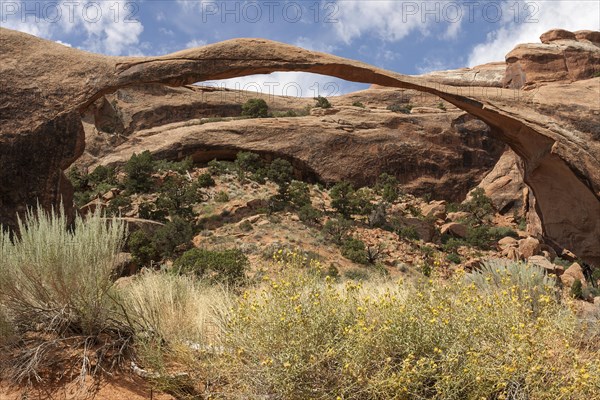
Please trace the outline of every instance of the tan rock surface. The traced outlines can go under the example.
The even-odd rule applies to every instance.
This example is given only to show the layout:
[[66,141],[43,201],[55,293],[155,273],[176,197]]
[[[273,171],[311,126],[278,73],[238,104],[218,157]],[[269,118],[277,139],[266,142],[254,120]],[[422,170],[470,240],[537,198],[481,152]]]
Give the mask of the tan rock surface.
[[[445,86],[420,77],[412,77],[387,71],[358,62],[274,42],[256,39],[236,39],[159,57],[134,58],[101,56],[84,52],[22,33],[2,28],[0,45],[4,60],[0,65],[0,102],[2,109],[0,116],[0,222],[15,226],[16,213],[37,202],[46,207],[57,204],[61,196],[69,204],[71,192],[62,172],[84,152],[85,135],[80,115],[88,106],[105,94],[136,83],[161,83],[176,86],[202,81],[278,71],[303,71],[329,75],[349,80],[422,91],[436,95],[475,116],[491,127],[491,135],[507,143],[524,161],[524,181],[533,190],[545,235],[559,246],[569,248],[585,260],[600,263],[600,144],[589,131],[564,127],[536,110],[530,93],[494,88],[490,92]],[[574,67],[567,70],[577,78],[588,72],[587,65],[594,62],[596,53],[589,41],[567,46]],[[568,100],[568,107],[593,115],[600,110],[598,99],[600,78],[584,81],[592,89]],[[555,84],[547,84],[546,91],[562,90]],[[551,54],[548,58],[550,64],[554,59]]]
[[600,47],[595,43],[586,38],[595,38],[593,33],[580,33],[579,36],[587,39],[579,40],[576,34],[568,31],[558,29],[546,32],[540,37],[542,44],[521,44],[506,55],[507,66],[503,87],[520,88],[547,82],[566,81],[573,81],[591,78],[600,71]]

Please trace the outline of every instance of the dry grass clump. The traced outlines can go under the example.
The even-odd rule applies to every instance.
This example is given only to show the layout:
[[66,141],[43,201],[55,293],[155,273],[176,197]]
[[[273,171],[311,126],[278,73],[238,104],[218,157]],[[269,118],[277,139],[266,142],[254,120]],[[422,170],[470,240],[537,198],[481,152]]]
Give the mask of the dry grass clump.
[[82,375],[91,368],[90,361],[85,353],[94,346],[98,354],[104,353],[96,346],[102,337],[111,337],[105,343],[110,347],[125,348],[128,341],[128,330],[120,317],[119,306],[112,300],[113,281],[112,276],[116,257],[123,243],[126,228],[121,221],[104,219],[98,213],[86,219],[77,216],[72,227],[68,227],[65,212],[47,213],[39,209],[28,211],[24,221],[19,221],[19,235],[12,238],[0,226],[0,305],[3,309],[0,325],[4,326],[1,333],[11,331],[27,339],[19,347],[23,349],[9,365],[5,365],[12,377],[19,381],[23,379],[41,379],[38,373],[40,369],[52,362],[51,349],[60,347],[59,343],[69,342],[69,346],[84,348]]
[[596,395],[600,386],[600,355],[589,332],[568,307],[558,302],[551,286],[536,286],[537,298],[530,297],[531,287],[520,287],[507,278],[484,289],[460,276],[446,283],[430,281],[415,285],[335,283],[329,279],[324,281],[312,276],[292,274],[268,282],[264,287],[244,293],[227,322],[225,346],[232,350],[225,354],[218,368],[228,371],[233,391],[249,397],[271,395],[275,398],[297,399],[310,398],[367,399],[589,399]]

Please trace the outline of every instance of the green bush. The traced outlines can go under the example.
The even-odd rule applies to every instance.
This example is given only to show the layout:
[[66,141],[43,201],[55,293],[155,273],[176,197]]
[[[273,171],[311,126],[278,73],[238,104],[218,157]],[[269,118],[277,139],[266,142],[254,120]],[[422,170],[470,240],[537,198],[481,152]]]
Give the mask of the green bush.
[[488,232],[492,240],[499,240],[505,237],[509,237],[518,238],[518,233],[511,228],[509,227],[497,226],[493,226],[488,229]]
[[208,171],[211,175],[216,176],[223,174],[229,170],[229,164],[226,162],[214,159],[210,161],[209,161],[207,165],[208,167]]
[[573,298],[582,300],[584,299],[583,290],[583,286],[581,280],[577,279],[572,284],[570,293]]
[[134,260],[141,266],[147,266],[153,261],[157,261],[168,258],[174,255],[180,248],[188,246],[193,236],[194,230],[191,224],[178,216],[174,216],[172,220],[159,228],[151,235],[149,235],[141,230],[132,233],[129,238],[127,245]]
[[220,191],[215,195],[214,199],[216,202],[225,203],[229,201],[230,199],[228,194],[224,191]]
[[311,225],[318,224],[322,215],[322,213],[311,205],[307,204],[299,208],[298,212],[298,216],[303,223]]
[[366,246],[364,242],[358,239],[354,238],[348,238],[343,241],[341,248],[341,254],[346,258],[356,263],[361,264],[368,264],[368,256]]
[[350,218],[354,211],[355,211],[353,202],[355,190],[351,183],[343,181],[335,184],[330,191],[331,202],[331,206],[346,218]]
[[198,190],[198,184],[190,182],[188,180],[178,176],[166,176],[160,188],[160,194],[156,201],[156,205],[157,209],[167,213],[172,216],[178,215],[184,218],[190,218],[193,214],[193,206],[203,200]]
[[134,153],[124,167],[124,171],[127,175],[124,185],[127,191],[131,193],[148,193],[154,186],[152,178],[152,174],[154,170],[154,164],[151,153],[147,150],[138,155]]
[[253,98],[255,99],[250,99],[245,102],[242,106],[242,115],[247,116],[254,118],[264,118],[268,117],[268,106],[265,100],[259,99]]
[[310,191],[309,187],[306,183],[299,181],[292,181],[288,189],[288,198],[290,203],[299,209],[303,207],[311,205]]
[[465,239],[468,244],[475,247],[485,250],[489,249],[493,239],[490,234],[488,226],[484,225],[475,227],[471,226],[467,226],[467,235]]
[[371,189],[365,187],[357,190],[351,195],[351,208],[354,213],[361,215],[369,215],[373,211],[374,207],[373,201],[374,199]]
[[258,154],[250,152],[239,152],[236,157],[235,164],[237,168],[239,177],[243,181],[247,174],[252,175],[256,173],[263,168],[263,164],[262,160]]
[[356,101],[352,103],[352,106],[361,108],[365,108],[365,106],[362,102],[358,101]]
[[127,246],[132,256],[134,262],[141,266],[146,266],[150,265],[152,261],[159,259],[160,255],[150,237],[146,233],[140,230],[131,233],[127,242]]
[[117,181],[116,177],[115,168],[103,166],[99,166],[94,169],[94,171],[88,175],[88,181],[91,186],[96,186],[102,184],[107,184],[111,186],[117,185]]
[[319,96],[315,98],[316,102],[316,103],[315,107],[324,109],[331,108],[332,106],[328,99],[319,95]]
[[460,256],[456,253],[451,253],[446,256],[446,260],[455,264],[460,264],[461,262],[462,261]]
[[192,274],[202,278],[206,278],[210,280],[232,284],[241,282],[244,278],[246,269],[249,264],[247,257],[238,249],[234,249],[219,251],[195,248],[187,251],[174,262],[173,266],[179,272],[185,274]]
[[288,198],[288,190],[291,182],[293,178],[294,171],[292,165],[286,160],[277,158],[269,166],[267,174],[268,178],[273,182],[278,185],[279,189],[279,194],[281,198],[287,200]]
[[408,240],[419,240],[420,238],[419,234],[415,226],[409,225],[404,225],[406,226],[402,226],[397,229],[397,233],[400,238]]
[[412,105],[408,104],[400,104],[397,103],[387,106],[387,110],[398,113],[410,114],[410,113],[412,109]]
[[210,173],[206,173],[199,175],[197,179],[197,183],[200,188],[207,188],[215,186],[216,182],[215,181]]
[[475,218],[477,222],[484,222],[492,217],[494,213],[495,209],[493,204],[490,198],[485,195],[485,191],[481,188],[476,188],[471,192],[471,196],[469,200],[460,205],[461,210],[469,213]]
[[180,161],[175,161],[161,160],[154,162],[154,171],[172,171],[176,172],[180,174],[184,174],[193,168],[194,165],[192,157],[187,157]]
[[323,227],[323,232],[325,236],[335,244],[341,245],[345,239],[348,235],[352,225],[351,222],[342,217],[334,219],[328,220]]
[[251,222],[247,220],[244,221],[239,224],[239,226],[240,230],[244,232],[248,232],[254,229]]

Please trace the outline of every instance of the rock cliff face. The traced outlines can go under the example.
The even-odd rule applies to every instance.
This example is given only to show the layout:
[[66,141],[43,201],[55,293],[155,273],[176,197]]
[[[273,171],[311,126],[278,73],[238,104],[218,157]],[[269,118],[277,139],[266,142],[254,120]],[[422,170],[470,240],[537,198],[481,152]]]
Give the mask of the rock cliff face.
[[563,30],[553,30],[541,35],[541,44],[521,44],[507,54],[506,59],[507,67],[503,83],[504,87],[520,89],[533,87],[545,82],[568,81],[574,81],[591,78],[600,73],[600,32],[588,31],[579,31],[575,33]]
[[101,56],[87,53],[3,28],[0,32],[3,61],[0,65],[0,166],[0,222],[14,227],[16,213],[38,202],[47,207],[54,205],[67,193],[62,171],[83,153],[84,137],[81,115],[95,100],[122,87],[143,83],[162,83],[176,87],[202,81],[278,71],[304,71],[329,75],[348,80],[421,91],[438,96],[485,122],[491,129],[490,134],[509,145],[523,160],[524,181],[533,191],[544,234],[559,246],[567,247],[584,259],[600,264],[600,142],[588,131],[576,126],[565,127],[557,116],[543,113],[547,98],[563,97],[574,90],[578,94],[568,101],[569,113],[582,113],[596,118],[600,112],[598,100],[600,78],[570,83],[549,83],[533,93],[496,88],[458,88],[431,82],[421,77],[411,77],[383,70],[358,62],[265,40],[237,39],[159,57],[134,58]]
[[[314,109],[311,114],[299,118],[287,117],[220,121],[225,117],[240,116],[242,103],[248,98],[263,97],[268,103],[272,112],[292,111],[301,115],[315,103],[313,99],[285,97],[193,86],[174,88],[154,84],[123,88],[97,101],[85,114],[86,152],[76,163],[81,167],[92,167],[98,164],[120,164],[128,160],[132,154],[147,150],[162,157],[175,158],[191,155],[199,162],[209,161],[213,158],[234,159],[238,151],[253,151],[267,158],[282,157],[293,162],[300,177],[328,183],[346,180],[360,186],[373,184],[382,172],[396,175],[405,191],[415,194],[430,194],[434,197],[460,202],[469,190],[492,168],[505,147],[502,143],[489,137],[489,126],[433,96],[424,96],[415,91],[398,89],[366,90],[330,99],[334,106],[326,110]],[[392,104],[412,104],[411,114],[396,113],[385,109]],[[357,102],[363,103],[364,108],[351,105]]]

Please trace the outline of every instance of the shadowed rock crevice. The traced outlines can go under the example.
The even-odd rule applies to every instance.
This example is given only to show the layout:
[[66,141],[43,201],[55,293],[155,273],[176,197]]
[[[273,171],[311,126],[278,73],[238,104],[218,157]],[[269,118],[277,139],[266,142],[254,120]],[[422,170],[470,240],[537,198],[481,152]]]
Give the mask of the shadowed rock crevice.
[[[433,94],[476,116],[492,128],[491,134],[506,143],[524,160],[525,180],[535,194],[545,234],[562,246],[570,247],[579,257],[600,264],[600,163],[596,144],[585,147],[579,144],[588,137],[584,134],[567,132],[552,124],[531,106],[534,93],[516,100],[514,91],[494,88],[495,95],[456,95],[456,88],[429,82],[423,78],[406,76],[383,70],[362,63],[266,40],[250,39],[232,40],[161,57],[129,58],[94,55],[11,30],[1,29],[1,46],[4,59],[0,69],[1,103],[0,146],[2,191],[0,195],[0,221],[10,226],[15,226],[15,213],[38,201],[47,208],[58,203],[61,172],[56,169],[66,168],[80,153],[82,126],[74,111],[82,112],[97,99],[122,87],[142,83],[161,83],[177,86],[203,81],[282,71],[302,71],[328,75],[351,81],[417,90]],[[590,187],[580,180],[578,175],[588,176]]]

